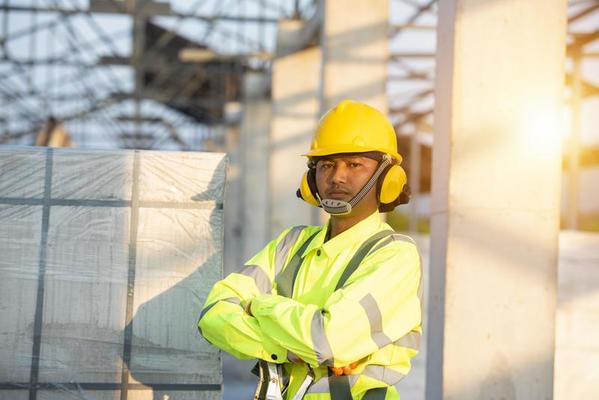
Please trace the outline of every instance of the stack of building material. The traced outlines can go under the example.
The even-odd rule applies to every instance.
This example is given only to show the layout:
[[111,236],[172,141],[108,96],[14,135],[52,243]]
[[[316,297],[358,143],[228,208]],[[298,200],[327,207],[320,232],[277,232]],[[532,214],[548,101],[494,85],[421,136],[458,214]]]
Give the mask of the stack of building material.
[[196,325],[200,310],[210,288],[222,274],[222,200],[225,178],[225,158],[223,154],[125,151],[93,151],[0,147],[0,399],[167,399],[215,399],[221,397],[222,378],[219,352],[200,337]]

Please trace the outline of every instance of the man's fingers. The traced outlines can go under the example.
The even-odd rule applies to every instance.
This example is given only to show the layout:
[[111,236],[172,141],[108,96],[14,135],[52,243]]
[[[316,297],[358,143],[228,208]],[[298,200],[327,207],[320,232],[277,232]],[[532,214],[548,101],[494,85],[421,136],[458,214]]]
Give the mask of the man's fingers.
[[352,371],[352,370],[356,368],[358,364],[357,362],[353,362],[355,363],[351,363],[349,366],[337,367],[331,367],[331,370],[335,376],[350,375],[351,375]]

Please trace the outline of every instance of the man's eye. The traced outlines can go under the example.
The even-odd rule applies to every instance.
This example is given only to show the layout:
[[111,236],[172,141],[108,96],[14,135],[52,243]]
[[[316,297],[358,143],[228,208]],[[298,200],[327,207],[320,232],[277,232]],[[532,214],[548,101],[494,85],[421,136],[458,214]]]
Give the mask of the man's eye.
[[321,163],[320,166],[321,169],[327,169],[333,166],[332,165],[331,163]]
[[361,166],[361,164],[356,162],[350,162],[349,165],[352,168],[356,168],[360,166]]

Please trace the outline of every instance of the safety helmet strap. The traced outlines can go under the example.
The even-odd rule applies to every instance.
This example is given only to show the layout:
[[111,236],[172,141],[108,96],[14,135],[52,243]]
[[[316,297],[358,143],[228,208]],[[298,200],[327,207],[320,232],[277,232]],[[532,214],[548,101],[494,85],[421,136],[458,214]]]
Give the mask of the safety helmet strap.
[[316,192],[316,196],[323,209],[328,213],[332,215],[345,215],[350,213],[352,209],[358,202],[362,200],[377,182],[379,177],[388,166],[392,164],[393,161],[390,155],[383,154],[382,159],[379,163],[378,168],[357,194],[348,202],[342,200],[330,199],[321,199],[320,195]]

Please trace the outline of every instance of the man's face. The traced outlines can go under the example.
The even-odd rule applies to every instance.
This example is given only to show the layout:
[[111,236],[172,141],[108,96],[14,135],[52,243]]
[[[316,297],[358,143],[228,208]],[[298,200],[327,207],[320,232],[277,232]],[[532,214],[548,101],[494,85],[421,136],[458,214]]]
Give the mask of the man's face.
[[[370,158],[357,155],[350,155],[341,154],[323,157],[317,161],[316,168],[316,182],[319,193],[323,199],[329,199],[342,200],[348,202],[360,191],[375,172],[378,166],[378,162]],[[376,209],[379,206],[376,198],[376,184],[373,188],[356,207],[372,209]]]

